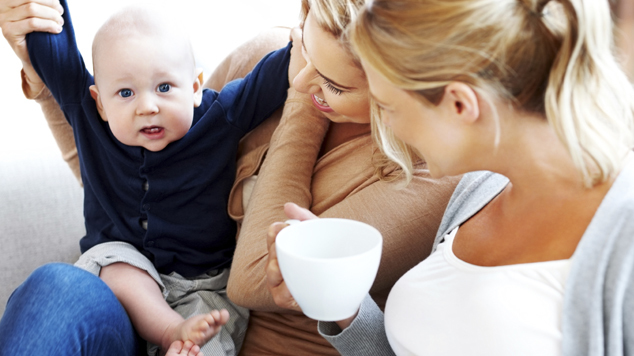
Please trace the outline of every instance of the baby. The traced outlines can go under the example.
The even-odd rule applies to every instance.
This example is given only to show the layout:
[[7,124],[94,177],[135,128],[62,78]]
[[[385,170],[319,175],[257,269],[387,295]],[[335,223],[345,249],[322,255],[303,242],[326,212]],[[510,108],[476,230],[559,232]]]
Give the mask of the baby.
[[85,198],[84,209],[86,232],[80,243],[82,256],[76,265],[101,277],[120,300],[139,334],[150,343],[148,353],[166,352],[170,355],[200,355],[198,347],[208,355],[238,354],[248,320],[248,311],[233,304],[226,296],[225,290],[235,244],[236,226],[227,213],[227,199],[235,176],[235,159],[239,140],[283,104],[289,84],[288,71],[291,45],[267,55],[246,78],[229,83],[220,93],[202,88],[202,72],[196,68],[190,41],[169,20],[148,9],[128,8],[114,15],[100,28],[93,41],[94,78],[86,69],[77,47],[66,1],[60,1],[64,7],[64,28],[61,34],[31,33],[26,40],[33,66],[61,107],[73,128],[80,159]]

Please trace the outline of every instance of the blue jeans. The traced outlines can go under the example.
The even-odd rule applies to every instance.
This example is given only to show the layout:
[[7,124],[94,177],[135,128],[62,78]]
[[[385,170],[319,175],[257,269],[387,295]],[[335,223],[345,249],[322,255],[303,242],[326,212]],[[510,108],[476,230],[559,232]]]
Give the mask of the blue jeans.
[[14,291],[7,304],[6,310],[0,321],[0,355],[54,355],[129,356],[145,354],[145,343],[137,335],[125,311],[108,286],[97,277],[71,265],[55,263],[43,266],[34,271],[24,283]]

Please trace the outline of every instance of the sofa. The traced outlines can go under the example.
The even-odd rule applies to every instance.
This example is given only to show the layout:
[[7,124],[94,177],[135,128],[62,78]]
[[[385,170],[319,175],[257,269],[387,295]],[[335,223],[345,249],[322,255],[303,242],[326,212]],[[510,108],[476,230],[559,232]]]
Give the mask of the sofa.
[[37,267],[48,262],[62,262],[73,263],[80,256],[79,239],[84,235],[83,212],[83,191],[52,142],[53,146],[40,155],[32,154],[11,159],[0,160],[0,254],[0,315],[4,313],[6,303],[13,290]]

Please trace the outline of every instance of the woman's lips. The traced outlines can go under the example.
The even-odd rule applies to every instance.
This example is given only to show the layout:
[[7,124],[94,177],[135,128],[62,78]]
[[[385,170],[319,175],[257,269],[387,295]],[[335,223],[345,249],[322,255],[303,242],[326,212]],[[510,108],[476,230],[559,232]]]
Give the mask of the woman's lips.
[[311,95],[312,100],[314,104],[320,111],[325,112],[331,112],[335,111],[326,103],[326,101],[313,95]]
[[146,127],[140,130],[141,134],[142,134],[147,138],[153,140],[164,138],[165,132],[164,128],[156,126],[152,126],[150,127]]

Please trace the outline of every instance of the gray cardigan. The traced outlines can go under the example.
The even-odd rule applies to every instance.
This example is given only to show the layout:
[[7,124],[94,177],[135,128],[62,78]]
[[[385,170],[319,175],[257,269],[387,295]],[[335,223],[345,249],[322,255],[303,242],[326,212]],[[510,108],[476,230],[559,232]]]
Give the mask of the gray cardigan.
[[[566,285],[564,297],[562,325],[563,337],[563,355],[570,356],[593,355],[634,355],[634,258],[634,159],[630,157],[599,207],[573,255],[571,270]],[[319,332],[343,355],[393,355],[385,334],[382,312],[368,295],[363,303],[358,316],[350,326],[342,332],[334,323],[319,322]],[[449,203],[437,234],[434,249],[447,233],[475,214],[501,192],[508,183],[508,178],[489,172],[474,172],[465,175],[457,187]]]

